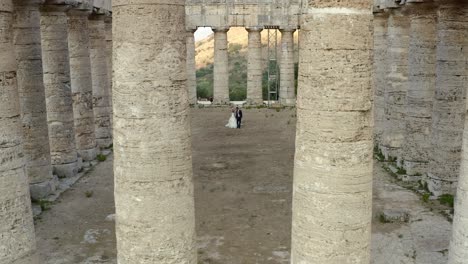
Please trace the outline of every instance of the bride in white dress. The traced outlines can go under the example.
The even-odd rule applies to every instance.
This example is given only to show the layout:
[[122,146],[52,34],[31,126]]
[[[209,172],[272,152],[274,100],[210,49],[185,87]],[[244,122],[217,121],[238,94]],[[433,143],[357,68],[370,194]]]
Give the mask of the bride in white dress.
[[232,109],[231,117],[229,119],[228,123],[226,125],[227,128],[233,128],[233,129],[237,128],[237,121],[235,117],[235,111],[236,110]]

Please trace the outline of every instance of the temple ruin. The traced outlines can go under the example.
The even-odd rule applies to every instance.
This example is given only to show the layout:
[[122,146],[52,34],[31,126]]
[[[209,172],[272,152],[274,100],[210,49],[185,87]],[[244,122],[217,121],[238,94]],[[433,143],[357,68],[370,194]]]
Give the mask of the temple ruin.
[[[279,105],[296,108],[297,115],[292,192],[292,209],[290,263],[298,264],[373,263],[371,249],[374,157],[378,157],[401,176],[402,181],[422,184],[432,199],[444,196],[455,196],[451,241],[447,259],[449,264],[468,264],[468,128],[466,124],[468,73],[468,3],[461,0],[314,0],[255,0],[210,1],[204,0],[0,0],[0,264],[39,264],[31,201],[41,201],[56,193],[62,181],[76,176],[113,148],[114,197],[115,201],[117,262],[122,264],[177,263],[197,264],[197,255],[192,154],[191,107],[197,107],[194,32],[200,27],[211,27],[214,32],[213,104],[218,107],[229,106],[228,30],[232,27],[244,27],[248,32],[247,106],[262,106],[262,30],[273,29],[281,33],[279,61]],[[293,33],[299,31],[299,72],[297,98],[295,89]]]

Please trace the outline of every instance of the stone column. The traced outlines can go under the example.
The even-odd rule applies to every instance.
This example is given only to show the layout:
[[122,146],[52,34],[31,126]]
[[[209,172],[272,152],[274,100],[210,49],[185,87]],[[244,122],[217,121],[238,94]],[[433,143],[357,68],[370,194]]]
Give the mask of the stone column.
[[388,14],[382,11],[382,12],[374,14],[374,60],[373,64],[374,70],[373,78],[374,94],[374,120],[375,124],[374,129],[375,143],[377,146],[382,143],[382,136],[384,132],[385,120],[385,91],[387,84],[386,85],[387,63],[387,28]]
[[247,87],[247,103],[251,105],[263,105],[262,77],[263,73],[262,49],[261,36],[261,32],[264,28],[256,27],[249,27],[251,28],[246,28],[248,32],[248,56],[247,54],[248,63],[247,74],[248,72]]
[[[110,112],[110,125],[112,129],[113,125],[113,121],[112,100],[113,102],[112,96],[113,78],[112,57],[112,50],[113,46],[112,41],[112,18],[111,14],[108,14],[105,19],[106,42],[106,53],[108,76],[109,90]],[[113,130],[111,129],[111,137],[113,134]]]
[[27,173],[30,185],[31,195],[34,200],[42,199],[55,191],[55,186],[53,178],[50,153],[44,85],[43,80],[40,25],[40,15],[39,6],[42,1],[36,0],[15,1],[14,32],[14,40],[18,69],[17,73],[18,89],[20,98],[21,116],[24,140],[24,151],[27,168]]
[[35,237],[27,175],[23,149],[22,128],[22,121],[20,117],[20,101],[17,86],[17,63],[15,57],[15,51],[13,43],[13,4],[11,0],[0,0],[0,224],[0,263],[37,264]]
[[141,1],[113,0],[114,44],[114,111],[115,159],[114,163],[115,183],[115,197],[117,221],[116,225],[118,263],[176,263],[197,264],[195,239],[194,200],[192,174],[191,141],[188,94],[186,86],[186,61],[185,0],[161,1]]
[[[466,29],[468,21],[468,5],[459,1],[451,1],[447,0],[442,2],[439,8],[439,40],[437,50],[437,74],[441,74],[441,77],[437,76],[437,92],[444,79],[446,82],[446,86],[456,88],[453,92],[454,97],[461,94],[457,90],[463,86],[466,88],[466,76],[457,76],[461,73],[466,74],[466,70],[463,72],[463,61],[467,61],[467,55],[466,44],[467,36]],[[452,236],[449,249],[449,253],[448,264],[466,264],[468,260],[468,156],[468,116],[465,112],[464,120],[464,124],[460,174],[458,181],[454,209],[454,213],[452,229]],[[447,184],[443,184],[441,190],[450,190],[455,187],[449,181]],[[462,46],[465,53],[464,59],[460,52]],[[445,54],[447,60],[444,65],[442,62]],[[454,157],[450,155],[446,159]],[[451,27],[453,31],[448,31]]]
[[280,92],[279,94],[281,105],[292,106],[296,105],[295,79],[294,58],[294,35],[295,29],[289,28],[291,29],[286,28],[280,29],[281,35],[281,56],[279,68],[280,68]]
[[197,91],[196,70],[196,65],[195,56],[196,52],[195,45],[195,41],[194,36],[195,30],[188,30],[187,33],[186,46],[187,44],[187,85],[189,97],[189,103],[193,105],[197,104]]
[[72,94],[70,80],[67,23],[67,17],[66,12],[70,6],[54,3],[62,3],[59,1],[51,0],[47,0],[41,10],[41,28],[42,50],[44,78],[49,136],[50,147],[52,164],[55,172],[59,177],[70,177],[76,175],[78,168],[77,162],[78,160],[75,142],[74,120],[73,111]]
[[229,94],[229,75],[228,52],[228,46],[227,33],[230,28],[213,28],[214,34],[214,59],[213,82],[213,103],[219,105],[228,104],[230,103]]
[[432,151],[427,178],[428,189],[436,196],[443,194],[454,194],[456,189],[456,184],[459,173],[459,169],[461,160],[462,140],[466,107],[466,80],[467,76],[466,67],[466,58],[465,54],[468,49],[466,41],[468,36],[466,31],[467,29],[468,17],[457,1],[451,1],[455,4],[443,4],[452,2],[447,0],[441,2],[438,13],[438,24],[437,28],[438,34],[437,47],[436,80],[435,95],[433,103],[432,122],[432,133],[431,137]]
[[99,147],[104,148],[111,146],[112,142],[110,118],[111,113],[110,94],[107,63],[107,59],[106,42],[105,38],[106,34],[104,20],[106,15],[97,13],[91,15],[89,18],[90,40],[90,53],[93,88],[93,104],[96,140]]
[[81,6],[71,10],[67,13],[69,17],[68,22],[68,41],[70,61],[70,72],[72,93],[75,130],[75,137],[77,150],[84,161],[90,161],[95,159],[97,154],[97,147],[94,126],[93,99],[90,54],[89,49],[90,45],[88,23],[88,17],[92,9],[92,5],[88,5],[82,4]]
[[299,65],[299,85],[297,107],[298,118],[293,189],[292,228],[292,264],[308,263],[332,264],[370,263],[371,221],[372,202],[373,134],[372,100],[373,94],[371,86],[373,36],[372,27],[372,1],[334,1],[319,0],[311,2],[301,24],[300,40],[301,46]]
[[386,87],[384,96],[385,100],[385,126],[382,141],[381,149],[387,160],[390,159],[398,158],[400,164],[402,151],[401,150],[404,140],[405,132],[406,98],[408,75],[409,30],[410,28],[409,17],[404,15],[399,8],[389,10],[388,29],[387,70],[386,83]]
[[404,167],[409,175],[422,175],[426,173],[428,163],[431,158],[431,134],[432,104],[434,96],[436,75],[436,52],[437,26],[436,7],[432,2],[427,1],[423,3],[407,3],[407,14],[410,18],[411,23],[410,30],[409,63],[408,89],[406,99],[406,116],[405,120],[406,124],[405,139],[403,146],[403,153]]

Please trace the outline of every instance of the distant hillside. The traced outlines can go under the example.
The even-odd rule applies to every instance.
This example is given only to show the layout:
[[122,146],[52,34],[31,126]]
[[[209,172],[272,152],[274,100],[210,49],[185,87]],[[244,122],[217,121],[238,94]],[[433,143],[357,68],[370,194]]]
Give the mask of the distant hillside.
[[[228,32],[228,40],[229,44],[228,48],[229,56],[229,79],[230,99],[235,101],[240,100],[245,100],[246,96],[247,76],[247,63],[248,41],[248,32],[243,28],[231,28]],[[214,36],[210,34],[210,36],[196,43],[196,56],[197,78],[197,91],[198,97],[205,98],[212,96],[213,86],[213,70],[214,48]],[[262,43],[264,46],[263,55],[265,68],[263,90],[264,88],[264,95],[266,94],[267,86],[266,80],[267,52],[267,32],[265,29],[262,33]],[[297,33],[295,36],[296,48],[297,50]],[[280,34],[278,34],[278,41],[280,41]],[[278,50],[280,47],[279,42],[278,44]]]

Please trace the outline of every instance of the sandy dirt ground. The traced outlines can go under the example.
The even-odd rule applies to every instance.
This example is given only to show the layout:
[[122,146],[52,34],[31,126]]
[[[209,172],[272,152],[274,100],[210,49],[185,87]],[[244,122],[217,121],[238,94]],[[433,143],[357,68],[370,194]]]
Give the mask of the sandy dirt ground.
[[[246,264],[289,263],[290,242],[292,183],[295,130],[295,110],[244,109],[244,127],[240,130],[224,128],[230,114],[229,109],[217,108],[192,110],[193,152],[196,218],[199,264]],[[36,220],[36,227],[38,250],[44,263],[50,264],[81,263],[85,264],[106,263],[116,263],[115,235],[112,217],[114,213],[112,161],[112,155],[108,160],[99,164],[81,179]],[[373,264],[417,263],[422,264],[445,264],[451,223],[411,191],[397,185],[393,178],[376,163],[375,169],[373,239]],[[408,217],[404,222],[382,223],[379,219],[380,213],[394,210],[396,214],[407,213]]]

